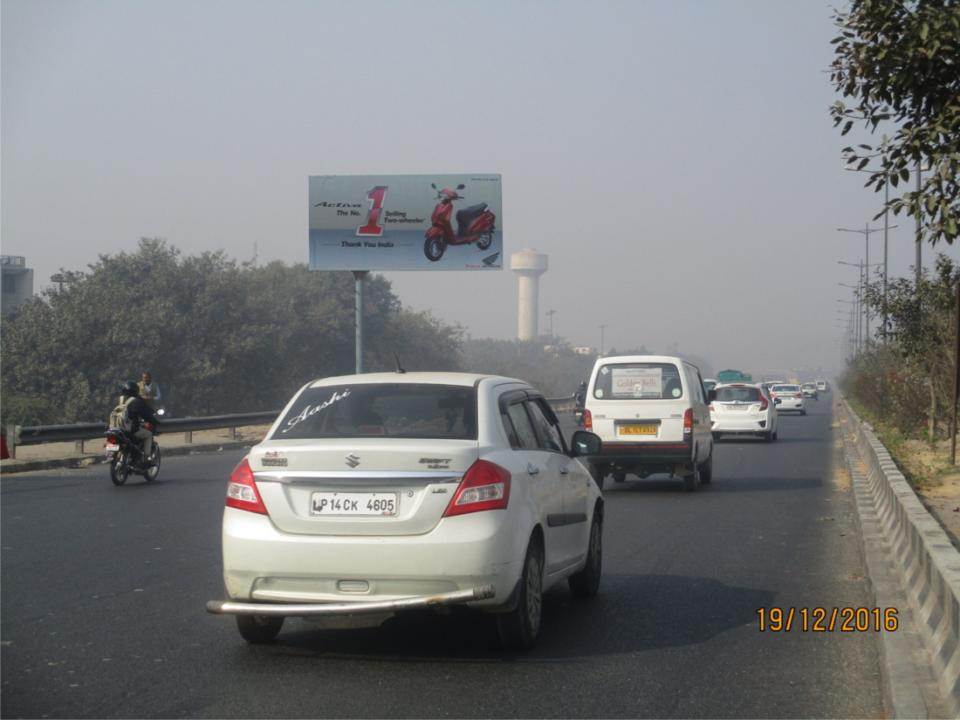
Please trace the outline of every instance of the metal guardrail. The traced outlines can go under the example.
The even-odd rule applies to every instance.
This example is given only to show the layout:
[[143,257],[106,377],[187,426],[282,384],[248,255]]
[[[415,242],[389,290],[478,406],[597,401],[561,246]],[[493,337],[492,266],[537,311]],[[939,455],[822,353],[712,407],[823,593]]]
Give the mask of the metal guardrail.
[[[33,445],[54,442],[63,442],[76,441],[82,453],[84,441],[102,438],[108,428],[105,423],[84,423],[80,424],[37,426],[8,426],[6,430],[6,439],[11,458],[15,457],[15,447],[22,445]],[[280,410],[263,412],[231,414],[204,417],[166,418],[161,420],[161,433],[185,432],[186,442],[192,442],[191,432],[211,429],[230,428],[235,436],[235,429],[239,427],[272,423],[279,414]],[[547,401],[556,412],[571,412],[575,406],[575,395],[561,398],[548,398]]]

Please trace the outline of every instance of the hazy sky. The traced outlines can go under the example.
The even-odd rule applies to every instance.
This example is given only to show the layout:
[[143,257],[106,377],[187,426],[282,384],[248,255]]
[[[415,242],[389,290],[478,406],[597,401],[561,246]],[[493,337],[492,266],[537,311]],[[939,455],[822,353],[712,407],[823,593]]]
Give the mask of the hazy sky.
[[[3,0],[2,19],[2,251],[26,256],[41,287],[58,267],[82,268],[101,254],[135,248],[138,236],[163,236],[186,252],[219,249],[248,260],[258,242],[260,260],[307,261],[307,177],[312,174],[497,172],[503,174],[503,231],[507,253],[529,246],[550,254],[550,269],[541,282],[541,312],[555,308],[555,330],[577,344],[599,345],[599,323],[607,323],[607,346],[665,348],[672,342],[721,366],[755,369],[839,363],[838,298],[849,296],[836,282],[855,282],[856,272],[835,263],[862,257],[862,236],[835,232],[838,226],[860,227],[876,212],[876,196],[862,188],[862,175],[843,171],[839,150],[845,144],[828,118],[831,6],[818,0],[738,2],[484,2],[102,1]],[[516,332],[516,281],[508,272],[392,273],[388,276],[404,303],[466,327],[475,336],[513,337]],[[891,273],[906,274],[913,259],[912,220],[901,217],[890,241]],[[882,237],[875,235],[870,260],[881,258]]]

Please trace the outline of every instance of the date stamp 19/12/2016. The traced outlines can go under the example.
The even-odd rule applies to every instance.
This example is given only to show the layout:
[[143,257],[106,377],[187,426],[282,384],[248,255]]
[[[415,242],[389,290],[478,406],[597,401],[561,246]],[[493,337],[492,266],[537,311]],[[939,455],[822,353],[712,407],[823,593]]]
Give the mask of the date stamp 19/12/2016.
[[759,631],[776,633],[796,631],[805,632],[841,632],[845,633],[886,632],[895,632],[899,626],[898,610],[892,607],[884,608],[850,607],[772,607],[756,609]]

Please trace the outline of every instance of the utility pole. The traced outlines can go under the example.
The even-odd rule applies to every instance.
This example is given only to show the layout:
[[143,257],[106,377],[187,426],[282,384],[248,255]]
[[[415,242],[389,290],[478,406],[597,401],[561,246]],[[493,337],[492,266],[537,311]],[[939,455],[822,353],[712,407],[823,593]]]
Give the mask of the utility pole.
[[606,324],[599,324],[600,334],[600,356],[602,357],[604,354],[604,337],[605,329],[609,326]]
[[922,228],[920,208],[920,195],[922,186],[921,177],[921,165],[919,157],[916,163],[916,183],[917,203],[916,226],[915,253],[915,277],[916,291],[919,297],[919,292],[922,275]]
[[[871,266],[869,259],[869,238],[871,233],[878,232],[881,228],[870,228],[869,223],[865,223],[864,229],[837,228],[837,231],[863,234],[865,241],[865,253],[864,260],[861,266],[866,272],[863,279],[863,297],[861,300],[864,310],[864,326],[861,338],[869,345],[870,331],[869,305],[863,301],[868,294],[869,286],[869,269]],[[884,264],[885,269],[884,276],[884,287],[886,287],[886,267]],[[886,248],[885,250],[885,263],[886,261]]]
[[952,393],[950,432],[951,437],[950,454],[950,465],[956,465],[957,410],[958,400],[960,396],[960,281],[958,281],[956,290],[955,313],[955,336],[954,373]]
[[369,273],[368,271],[353,271],[355,282],[355,373],[360,375],[363,371],[363,318],[364,296],[364,282]]

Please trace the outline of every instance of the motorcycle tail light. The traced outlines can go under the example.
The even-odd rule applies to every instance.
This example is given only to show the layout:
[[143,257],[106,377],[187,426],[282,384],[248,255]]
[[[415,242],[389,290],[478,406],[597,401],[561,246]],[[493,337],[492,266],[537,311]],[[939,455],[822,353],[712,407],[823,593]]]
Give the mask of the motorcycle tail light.
[[106,440],[107,444],[118,444],[118,439],[116,435],[107,435]]
[[245,457],[236,467],[231,474],[226,493],[226,506],[260,514],[269,515],[256,486],[254,476],[247,459]]

